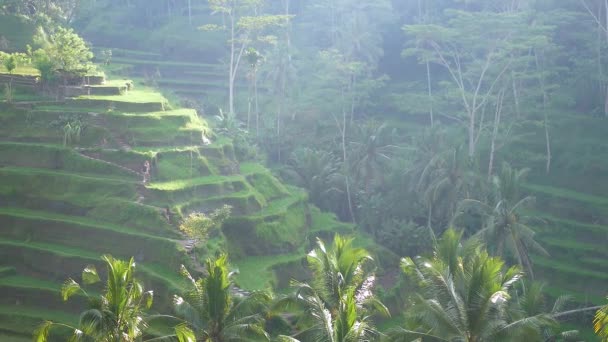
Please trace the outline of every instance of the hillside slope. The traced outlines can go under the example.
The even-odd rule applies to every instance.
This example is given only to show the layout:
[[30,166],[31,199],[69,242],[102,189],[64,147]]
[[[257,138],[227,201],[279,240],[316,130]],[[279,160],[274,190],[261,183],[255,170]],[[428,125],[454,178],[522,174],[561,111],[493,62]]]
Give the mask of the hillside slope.
[[[220,248],[227,249],[236,265],[243,267],[237,280],[240,286],[249,289],[265,287],[278,282],[275,269],[302,259],[310,228],[326,222],[324,229],[348,231],[353,227],[336,222],[333,217],[308,206],[306,195],[301,190],[284,186],[263,166],[254,162],[239,162],[229,139],[217,137],[205,146],[202,137],[211,133],[205,121],[192,109],[171,109],[166,99],[154,90],[133,86],[129,80],[116,80],[88,88],[85,94],[58,101],[21,94],[13,105],[0,104],[0,288],[0,337],[2,341],[25,341],[42,318],[74,323],[85,304],[81,298],[69,303],[61,302],[59,291],[62,282],[69,277],[79,279],[82,268],[90,263],[101,267],[100,255],[108,253],[121,258],[135,257],[146,287],[155,290],[155,310],[169,312],[171,295],[179,289],[178,265],[183,264],[194,270],[200,270],[199,261],[193,259],[193,244],[176,229],[182,216],[194,211],[208,212],[225,204],[233,206],[233,215],[224,225],[223,234],[212,239],[196,253],[204,257]],[[80,132],[67,138],[67,124],[80,127]],[[151,163],[149,180],[144,181],[144,163]]]

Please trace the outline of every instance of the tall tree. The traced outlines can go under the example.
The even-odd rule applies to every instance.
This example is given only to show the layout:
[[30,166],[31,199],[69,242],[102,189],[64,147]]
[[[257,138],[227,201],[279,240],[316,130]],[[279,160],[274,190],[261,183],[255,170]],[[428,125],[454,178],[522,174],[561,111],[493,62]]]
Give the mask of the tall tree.
[[182,274],[187,283],[187,287],[182,296],[175,295],[174,300],[175,309],[179,317],[183,318],[181,333],[177,335],[179,342],[205,341],[214,342],[258,341],[269,341],[269,337],[263,327],[263,319],[260,313],[264,312],[270,300],[269,296],[264,292],[259,291],[243,297],[233,294],[232,273],[229,269],[227,255],[223,254],[214,259],[207,259],[204,266],[208,273],[205,277],[195,280],[186,269],[182,266]]
[[312,285],[304,283],[295,283],[296,292],[294,296],[287,299],[286,303],[294,304],[304,313],[300,319],[303,330],[294,336],[297,340],[304,341],[351,342],[373,339],[379,335],[372,326],[368,318],[371,313],[380,313],[388,316],[388,310],[373,294],[375,283],[375,276],[371,267],[371,257],[365,249],[357,248],[352,245],[353,239],[336,235],[330,250],[321,239],[317,239],[317,248],[310,252],[307,258],[313,277]]
[[492,252],[501,258],[512,257],[516,259],[521,268],[525,270],[532,279],[534,275],[529,252],[534,251],[544,255],[548,255],[546,250],[534,240],[535,232],[528,224],[529,218],[524,215],[524,211],[535,199],[530,196],[522,196],[520,187],[529,169],[515,170],[509,164],[504,163],[501,171],[498,175],[493,177],[492,186],[493,184],[492,195],[488,204],[479,201],[467,199],[461,203],[459,210],[461,212],[471,205],[481,208],[485,221],[483,228],[477,233],[487,244]]
[[241,60],[247,48],[254,42],[263,42],[274,41],[274,36],[265,34],[265,30],[272,27],[282,26],[289,20],[289,16],[277,15],[261,14],[265,1],[263,0],[208,0],[211,10],[222,15],[224,22],[224,26],[212,25],[204,25],[200,29],[208,30],[227,29],[229,36],[229,68],[228,79],[229,101],[229,113],[235,113],[234,103],[235,89],[235,85]]
[[468,135],[468,154],[471,159],[476,154],[479,132],[482,127],[484,109],[497,90],[496,86],[511,70],[515,58],[525,54],[530,49],[547,39],[546,32],[548,28],[530,23],[528,15],[524,12],[506,12],[484,11],[470,12],[458,10],[446,10],[446,25],[426,24],[405,25],[404,29],[406,33],[414,37],[417,42],[416,46],[405,50],[405,55],[418,55],[422,61],[430,61],[444,67],[449,75],[453,91],[448,92],[456,98],[463,109]]
[[437,243],[432,258],[402,259],[402,269],[418,290],[413,299],[414,304],[408,312],[408,322],[404,328],[398,329],[391,334],[389,341],[409,341],[418,338],[425,341],[464,341],[468,342],[501,341],[545,341],[533,337],[543,335],[530,332],[538,332],[541,327],[556,323],[549,314],[538,314],[514,318],[510,311],[514,303],[515,286],[522,281],[523,273],[516,267],[506,268],[503,261],[499,258],[490,256],[480,244],[475,241],[462,242],[460,233],[448,229]]

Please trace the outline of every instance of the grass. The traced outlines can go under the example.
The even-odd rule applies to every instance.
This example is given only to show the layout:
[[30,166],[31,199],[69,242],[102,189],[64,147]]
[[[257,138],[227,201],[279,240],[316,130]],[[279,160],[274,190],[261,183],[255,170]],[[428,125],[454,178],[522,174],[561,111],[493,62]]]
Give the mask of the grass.
[[310,207],[311,222],[310,233],[331,231],[342,234],[352,232],[354,228],[354,225],[348,223],[340,222],[334,213],[326,212],[321,212],[320,208],[314,207]]
[[567,262],[564,260],[556,260],[552,258],[549,258],[537,256],[532,256],[533,262],[534,265],[543,267],[548,268],[557,272],[560,276],[566,276],[566,274],[576,277],[579,279],[589,279],[589,278],[605,282],[608,281],[608,275],[607,273],[584,269],[578,264],[574,264]]
[[596,206],[604,207],[608,206],[608,198],[586,194],[563,188],[554,187],[542,185],[532,184],[523,184],[523,188],[527,190],[565,199],[570,200],[575,200],[583,203],[590,204]]
[[[63,171],[58,171],[46,169],[42,169],[21,167],[8,166],[0,168],[0,174],[7,177],[10,175],[18,178],[25,177],[35,177],[38,179],[44,177],[51,178],[62,178],[67,183],[72,183],[76,182],[85,183],[103,183],[107,186],[127,186],[137,184],[139,183],[135,181],[126,179],[122,177],[93,174],[75,173]],[[2,186],[0,183],[0,189]]]
[[146,187],[150,189],[165,191],[175,191],[198,186],[200,185],[219,184],[230,182],[244,181],[243,177],[239,175],[235,175],[231,176],[212,176],[202,177],[187,179],[180,179],[172,181],[162,182],[154,182],[147,185]]
[[141,103],[164,103],[168,102],[166,98],[157,92],[146,90],[141,90],[137,89],[128,92],[123,95],[85,95],[77,97],[77,99],[88,100],[100,100],[120,102]]
[[[157,82],[162,86],[176,86],[199,87],[207,87],[222,88],[226,88],[226,86],[222,80],[214,80],[208,81],[191,79],[193,80],[175,79],[167,79],[163,78]],[[242,84],[241,87],[245,87]]]
[[36,306],[37,307],[31,307],[15,305],[13,306],[0,306],[0,330],[5,330],[30,336],[30,342],[32,332],[37,325],[48,319],[51,319],[55,322],[65,323],[67,324],[76,325],[78,321],[78,315],[56,310],[50,310]]
[[143,238],[150,240],[155,240],[167,243],[174,243],[175,241],[167,238],[149,234],[127,227],[116,225],[109,223],[102,223],[96,220],[87,219],[86,217],[68,216],[46,211],[39,211],[17,208],[4,207],[0,209],[0,216],[6,216],[31,220],[50,221],[72,225],[81,226],[83,230],[87,228],[93,228],[103,231],[105,230],[125,235],[125,239],[129,236]]
[[573,234],[579,234],[583,231],[588,232],[595,234],[601,234],[605,235],[608,234],[608,227],[603,225],[591,224],[573,220],[558,217],[538,211],[534,211],[527,214],[529,216],[542,219],[550,223],[559,225],[564,227],[564,229],[571,230]]
[[277,282],[275,273],[272,269],[272,267],[279,264],[298,260],[304,257],[304,253],[296,252],[298,253],[264,256],[252,256],[233,261],[233,264],[238,267],[239,272],[236,277],[236,281],[239,286],[248,290],[261,290],[269,288]]
[[0,278],[0,286],[21,288],[32,289],[40,289],[55,292],[59,295],[62,284],[46,280],[22,276],[18,275],[8,277]]
[[[12,75],[31,76],[40,76],[40,72],[38,70],[31,66],[25,66],[22,65],[18,66],[13,70]],[[0,73],[3,73],[8,74],[8,72],[3,65],[0,65]]]
[[[0,246],[6,251],[5,247],[13,247],[23,252],[32,251],[36,251],[56,257],[58,260],[73,259],[78,261],[82,268],[89,264],[101,264],[100,254],[82,249],[46,243],[36,242],[23,242],[11,240],[0,239]],[[166,284],[172,289],[179,289],[179,281],[178,270],[171,271],[157,264],[138,263],[137,270],[145,277]],[[67,272],[67,268],[62,270],[47,270],[54,272]],[[70,275],[65,274],[64,278]]]
[[112,61],[113,62],[124,64],[139,65],[166,66],[164,67],[175,67],[193,69],[191,68],[208,69],[213,69],[223,67],[219,64],[199,63],[186,62],[178,61],[167,61],[145,60],[136,58],[114,57],[113,56]]
[[267,206],[257,213],[250,216],[255,217],[263,217],[274,216],[286,213],[288,209],[297,204],[306,200],[307,196],[305,192],[301,191],[296,192],[292,189],[292,195],[280,199],[274,200],[269,202]]
[[599,253],[604,255],[608,255],[608,251],[605,251],[600,248],[601,244],[595,244],[582,242],[578,241],[574,241],[570,239],[565,239],[557,237],[545,237],[541,236],[540,240],[544,243],[553,246],[562,248],[568,251],[580,252],[581,254],[590,253]]

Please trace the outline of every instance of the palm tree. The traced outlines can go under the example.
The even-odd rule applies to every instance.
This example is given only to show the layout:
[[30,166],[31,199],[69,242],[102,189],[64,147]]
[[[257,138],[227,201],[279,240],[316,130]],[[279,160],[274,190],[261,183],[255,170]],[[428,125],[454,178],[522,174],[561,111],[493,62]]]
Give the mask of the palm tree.
[[[568,296],[560,296],[549,306],[544,291],[544,284],[537,282],[527,282],[522,284],[515,296],[516,300],[512,301],[512,305],[510,309],[511,316],[515,319],[520,319],[546,313],[556,318],[561,315],[568,312],[561,312],[568,301]],[[569,331],[561,331],[558,321],[554,320],[538,329],[534,328],[529,330],[525,340],[528,341],[579,341],[578,335],[578,331],[573,330]]]
[[336,310],[342,299],[344,294],[350,290],[357,291],[361,289],[366,281],[370,279],[375,279],[373,272],[372,258],[366,250],[362,248],[357,248],[352,246],[353,238],[347,238],[340,235],[336,235],[333,242],[331,250],[327,249],[324,242],[320,239],[317,239],[317,247],[308,254],[307,259],[313,278],[312,286],[326,305],[332,310]]
[[180,332],[175,334],[180,342],[204,341],[211,342],[252,341],[269,341],[269,337],[263,328],[263,318],[259,313],[267,310],[267,305],[270,300],[269,294],[260,291],[254,292],[247,296],[240,297],[232,293],[232,274],[229,270],[227,255],[223,254],[215,259],[207,259],[205,265],[208,273],[205,277],[195,280],[183,266],[181,272],[187,282],[188,288],[182,296],[174,296],[174,304],[177,315],[183,319]]
[[[107,279],[105,288],[102,294],[97,297],[91,296],[73,279],[68,279],[64,284],[61,290],[63,299],[67,300],[77,293],[83,293],[88,299],[90,307],[81,314],[78,327],[46,321],[35,331],[35,340],[39,342],[46,342],[53,327],[70,328],[73,332],[70,341],[89,340],[99,342],[129,342],[139,340],[143,331],[146,327],[145,310],[150,308],[152,304],[153,291],[146,292],[140,282],[134,277],[135,265],[133,257],[128,261],[119,260],[105,254],[102,258],[107,268]],[[100,281],[96,268],[88,265],[82,272],[82,280],[84,284],[89,285]]]
[[482,245],[474,239],[464,243],[460,242],[462,234],[450,229],[446,231],[436,245],[433,257],[412,259],[406,257],[402,261],[402,268],[408,277],[413,280],[419,291],[413,298],[413,305],[408,312],[409,318],[406,327],[393,331],[390,335],[389,341],[411,341],[415,340],[460,342],[535,341],[528,338],[531,331],[536,331],[555,322],[549,314],[543,314],[514,316],[511,309],[514,304],[514,286],[522,281],[523,273],[518,267],[505,268],[504,261],[497,257],[490,256]]
[[[500,174],[493,177],[493,182],[494,198],[490,200],[491,205],[475,200],[465,200],[461,203],[458,216],[464,211],[467,206],[475,206],[481,209],[485,219],[484,227],[477,233],[486,243],[493,254],[503,258],[508,256],[516,258],[520,266],[533,278],[533,270],[529,254],[531,250],[541,254],[548,255],[546,250],[534,240],[535,232],[527,223],[532,220],[520,213],[536,200],[531,196],[521,196],[520,186],[529,169],[515,170],[508,164],[504,162]],[[509,254],[505,256],[505,249]]]
[[287,171],[289,177],[297,184],[307,189],[309,196],[313,203],[324,209],[331,209],[331,201],[328,201],[328,193],[343,193],[342,186],[340,185],[342,178],[338,170],[338,159],[330,153],[325,151],[302,148],[294,151],[289,159]]
[[289,341],[296,342],[303,341],[332,342],[348,342],[371,341],[380,336],[369,322],[369,316],[365,316],[361,314],[360,304],[354,292],[350,290],[344,295],[336,309],[332,311],[328,308],[317,292],[311,287],[303,283],[299,283],[295,296],[299,305],[302,309],[304,315],[300,324],[307,326],[304,330],[298,333],[292,338],[280,336],[279,341]]
[[[351,154],[352,164],[357,181],[363,179],[364,190],[369,193],[371,189],[372,182],[378,177],[382,177],[382,168],[385,162],[390,161],[392,153],[398,147],[390,143],[390,137],[386,124],[379,124],[373,121],[357,127],[355,134],[357,141],[350,142],[354,150]],[[384,183],[382,178],[379,178],[380,184]]]
[[427,220],[430,228],[434,216],[439,216],[439,222],[446,223],[455,214],[457,205],[461,199],[468,198],[481,187],[480,178],[473,168],[471,161],[460,147],[451,148],[435,153],[421,169],[418,173],[416,188],[421,195],[428,209],[428,216]]
[[608,304],[597,311],[594,320],[594,330],[596,334],[600,337],[602,342],[608,342]]
[[389,316],[388,310],[373,294],[375,279],[371,265],[372,258],[365,249],[352,247],[353,239],[336,235],[331,250],[327,249],[324,242],[318,238],[316,248],[308,254],[308,261],[313,277],[312,285],[295,282],[296,291],[294,296],[287,299],[287,303],[294,304],[303,314],[298,323],[305,328],[295,336],[296,339],[304,341],[350,342],[359,341],[366,341],[378,336],[377,331],[371,326],[369,315],[377,313]]

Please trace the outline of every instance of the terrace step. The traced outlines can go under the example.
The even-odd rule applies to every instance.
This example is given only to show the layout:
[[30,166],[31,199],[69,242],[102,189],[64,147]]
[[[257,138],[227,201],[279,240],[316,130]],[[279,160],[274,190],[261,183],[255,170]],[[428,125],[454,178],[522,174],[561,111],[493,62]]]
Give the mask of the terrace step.
[[600,296],[605,294],[605,285],[608,280],[608,273],[604,272],[600,272],[595,269],[584,269],[580,263],[574,263],[569,259],[556,260],[555,258],[538,256],[532,255],[531,257],[536,273],[542,276],[541,278],[555,286],[561,286],[569,289],[573,291],[582,291],[586,292],[590,295]]
[[145,186],[154,202],[183,203],[193,198],[202,199],[226,195],[248,189],[249,186],[243,177],[235,175],[236,176],[209,176],[186,179],[169,182],[153,182]]
[[574,200],[595,206],[604,207],[608,207],[608,197],[603,197],[579,192],[569,189],[565,188],[555,187],[544,185],[532,184],[528,183],[522,185],[522,188],[529,191],[543,194],[548,196]]
[[0,280],[3,278],[15,275],[16,273],[16,271],[14,267],[10,266],[0,266]]
[[128,179],[134,176],[139,179],[140,175],[135,172],[120,165],[86,155],[86,149],[78,148],[67,148],[61,145],[30,143],[4,142],[0,142],[0,166],[6,166],[32,168],[56,170],[63,170],[66,172],[72,172],[80,174],[85,173],[89,173],[120,176]]
[[77,148],[75,149],[83,158],[91,160],[111,166],[118,168],[126,172],[138,177],[142,177],[142,173],[112,162],[97,158],[89,154],[87,154],[87,150]]
[[52,177],[68,179],[77,179],[82,182],[103,183],[108,186],[135,186],[141,182],[132,179],[128,179],[121,177],[111,176],[107,176],[96,174],[87,173],[69,172],[61,170],[43,169],[20,167],[4,166],[0,168],[0,174],[7,175],[13,175],[16,177]]
[[[83,268],[87,265],[94,265],[101,270],[105,267],[98,253],[87,250],[46,243],[16,241],[14,240],[0,239],[0,259],[13,261],[13,265],[17,270],[18,274],[31,277],[48,279],[62,282],[68,278],[79,279]],[[136,255],[137,271],[147,288],[154,289],[158,296],[159,305],[169,307],[171,299],[171,292],[179,290],[180,279],[177,269],[167,268],[158,264],[141,261],[141,255]]]
[[86,301],[84,297],[79,295],[73,297],[67,302],[63,301],[61,297],[61,292],[62,282],[53,282],[25,276],[14,275],[9,277],[0,278],[0,291],[3,295],[0,299],[0,306],[12,305],[29,306],[41,305],[46,309],[68,311],[76,313],[86,307]]
[[[7,239],[24,240],[30,242],[55,243],[74,248],[81,248],[86,246],[88,250],[96,252],[100,254],[107,253],[122,257],[129,257],[133,255],[138,255],[140,259],[166,265],[171,268],[176,268],[185,261],[184,256],[178,249],[177,240],[168,239],[112,224],[104,224],[84,218],[53,214],[37,211],[9,208],[0,208],[0,236]],[[154,249],[158,253],[147,253],[149,249]],[[96,241],[92,245],[90,241]]]
[[[11,336],[28,336],[30,342],[32,339],[32,332],[43,322],[51,318],[56,322],[73,325],[77,325],[79,315],[67,313],[62,310],[49,310],[39,306],[9,305],[0,307],[0,331],[8,334]],[[63,334],[63,341],[67,340],[67,336]]]

